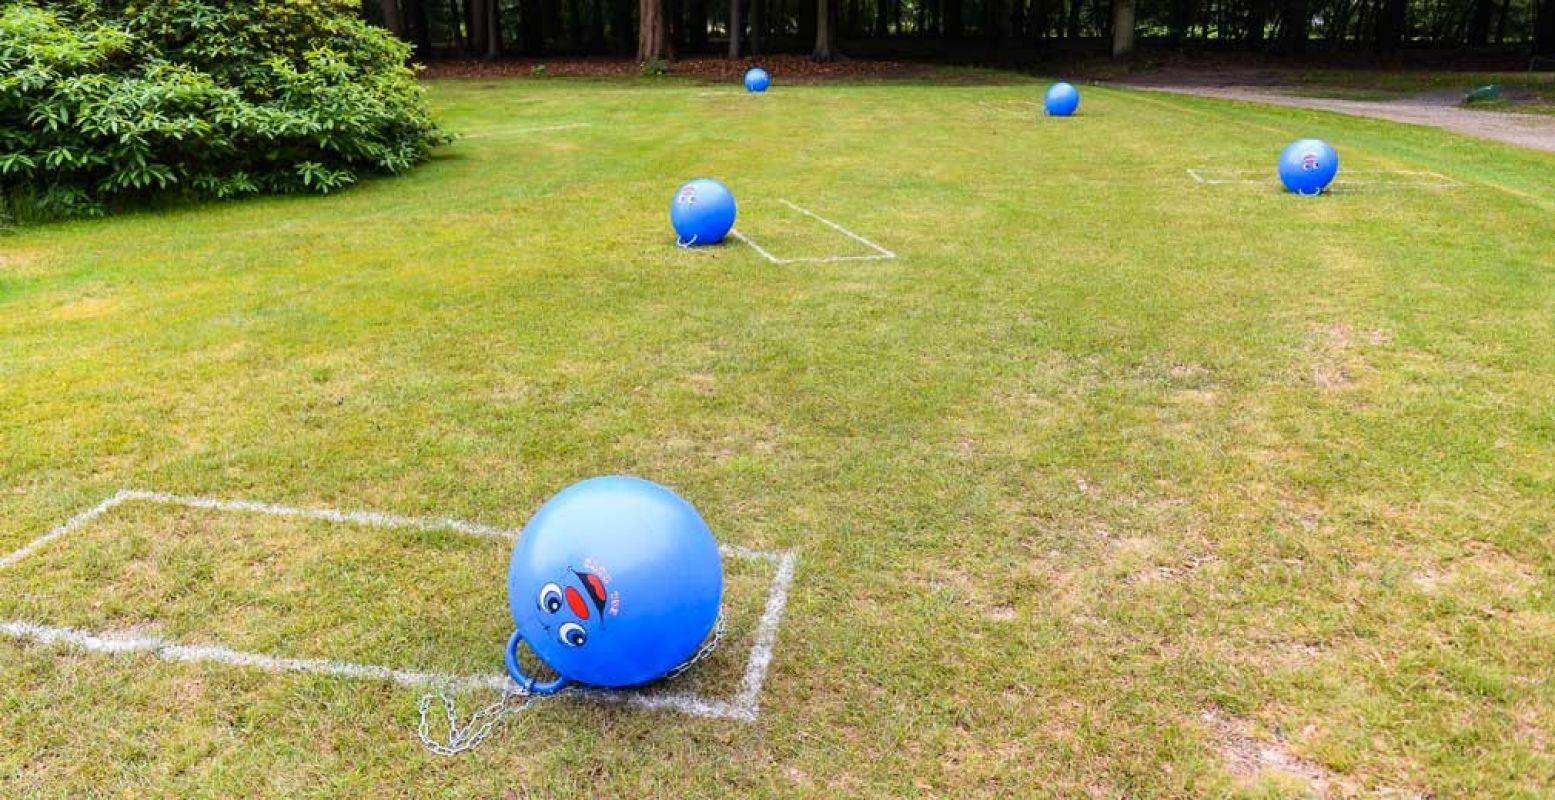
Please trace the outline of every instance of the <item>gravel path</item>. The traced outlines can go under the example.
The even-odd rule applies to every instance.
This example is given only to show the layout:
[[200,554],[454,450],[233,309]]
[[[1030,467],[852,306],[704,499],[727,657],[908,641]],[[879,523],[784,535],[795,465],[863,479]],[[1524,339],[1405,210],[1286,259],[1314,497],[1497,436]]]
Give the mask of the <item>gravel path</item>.
[[1211,85],[1151,82],[1127,84],[1131,88],[1320,110],[1439,128],[1466,135],[1555,153],[1555,116],[1469,110],[1456,106],[1456,96],[1439,94],[1420,95],[1395,101],[1360,101],[1309,97],[1287,94],[1269,86],[1251,85]]

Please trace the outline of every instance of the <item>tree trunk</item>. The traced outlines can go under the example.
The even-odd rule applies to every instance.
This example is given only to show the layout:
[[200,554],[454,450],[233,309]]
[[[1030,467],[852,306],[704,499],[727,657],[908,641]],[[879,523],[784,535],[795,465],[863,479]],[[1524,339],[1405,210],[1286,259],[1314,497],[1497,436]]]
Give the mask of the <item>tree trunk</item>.
[[545,49],[545,27],[541,0],[522,0],[520,7],[521,50],[528,55],[538,55],[543,53]]
[[542,29],[554,40],[559,39],[564,30],[563,26],[560,0],[545,0],[541,3],[542,13]]
[[1171,40],[1177,44],[1181,44],[1187,37],[1192,24],[1193,16],[1193,9],[1192,0],[1172,0],[1170,7],[1168,28]]
[[489,6],[490,16],[487,28],[487,44],[486,59],[497,59],[501,57],[503,48],[501,8],[501,0],[489,0]]
[[1382,0],[1383,5],[1377,18],[1376,33],[1376,42],[1378,50],[1382,52],[1391,52],[1396,50],[1403,41],[1407,22],[1408,0]]
[[1533,54],[1541,56],[1548,56],[1555,55],[1555,0],[1541,0],[1536,11],[1533,45]]
[[732,59],[737,59],[741,57],[742,21],[741,17],[742,5],[741,0],[730,0],[729,35],[729,45],[728,56]]
[[764,50],[766,39],[765,0],[750,0],[750,17],[749,28],[750,50],[751,55],[761,54]]
[[381,0],[381,6],[385,28],[399,38],[404,38],[406,32],[404,20],[399,0]]
[[612,36],[617,43],[618,52],[624,55],[633,52],[637,45],[636,33],[632,9],[634,4],[632,0],[613,0],[615,7],[615,16],[613,22]]
[[1373,37],[1377,26],[1378,8],[1376,2],[1359,2],[1357,6],[1357,13],[1354,28],[1354,39],[1357,43],[1369,41],[1369,37]]
[[963,0],[940,0],[943,9],[942,24],[942,37],[949,41],[955,41],[960,39],[964,30],[963,19]]
[[1113,0],[1111,57],[1116,60],[1126,59],[1132,55],[1135,47],[1135,0]]
[[665,16],[668,33],[669,48],[671,53],[678,53],[684,50],[686,27],[685,11],[686,7],[686,0],[665,0]]
[[1352,9],[1352,4],[1343,0],[1334,3],[1330,11],[1324,15],[1324,33],[1329,42],[1338,42],[1344,39]]
[[815,44],[812,56],[814,60],[824,62],[836,60],[839,54],[836,49],[834,31],[835,4],[834,0],[816,0],[816,31]]
[[657,60],[666,60],[671,56],[664,0],[640,0],[640,18],[637,59],[641,64]]
[[426,4],[431,0],[406,0],[413,34],[418,54],[426,55],[431,49],[430,28]]
[[1310,33],[1311,10],[1307,0],[1285,0],[1281,9],[1281,51],[1294,56],[1304,54]]
[[469,42],[465,34],[469,24],[469,19],[467,13],[462,14],[458,0],[447,0],[447,9],[448,19],[451,25],[455,49],[461,53],[469,55]]
[[702,53],[706,51],[708,42],[708,16],[706,0],[687,0],[687,40],[691,52]]
[[1266,34],[1271,8],[1270,0],[1251,0],[1248,7],[1247,27],[1244,40],[1250,49],[1257,49],[1263,44]]
[[890,6],[889,0],[875,0],[875,9],[874,36],[882,38],[887,37],[889,32]]
[[590,48],[596,52],[608,52],[608,47],[606,37],[606,20],[608,13],[605,0],[592,0],[589,34]]
[[1011,5],[1021,3],[1023,0],[984,0],[984,38],[994,47],[1000,61],[1005,62],[1009,61],[1011,50],[1011,30],[1012,16]]
[[465,29],[467,33],[464,49],[467,54],[473,57],[481,57],[486,41],[486,26],[490,18],[490,14],[487,5],[493,0],[466,0],[465,9]]
[[1080,34],[1081,12],[1083,0],[1069,0],[1068,15],[1067,24],[1065,30],[1066,38],[1071,39],[1078,39]]

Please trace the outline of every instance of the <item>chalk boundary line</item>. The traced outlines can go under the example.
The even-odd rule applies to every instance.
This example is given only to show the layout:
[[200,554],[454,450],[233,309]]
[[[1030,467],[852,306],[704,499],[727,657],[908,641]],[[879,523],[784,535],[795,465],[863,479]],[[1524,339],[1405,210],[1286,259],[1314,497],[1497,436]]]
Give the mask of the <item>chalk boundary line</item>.
[[[93,653],[110,655],[146,653],[168,662],[216,663],[277,673],[296,672],[389,682],[406,687],[465,690],[486,689],[501,691],[515,686],[506,674],[462,675],[320,659],[291,658],[235,650],[219,645],[184,645],[149,636],[122,636],[17,620],[0,620],[0,636],[52,645],[64,645]],[[641,690],[614,691],[579,687],[562,692],[595,700],[620,703],[649,710],[671,710],[694,716],[751,722],[760,716],[760,695],[773,658],[776,641],[798,559],[794,550],[766,551],[721,544],[720,551],[726,557],[768,562],[776,567],[738,692],[733,699],[707,698],[694,693]],[[0,571],[9,568],[56,540],[73,533],[125,503],[138,502],[206,510],[315,520],[385,529],[448,530],[472,536],[515,540],[519,531],[448,518],[410,517],[377,512],[295,507],[245,500],[233,500],[126,489],[118,492],[0,558]]]
[[799,257],[785,258],[776,256],[745,234],[736,229],[731,229],[730,235],[754,249],[759,254],[773,264],[812,263],[823,263],[853,261],[888,260],[897,259],[897,254],[856,233],[845,228],[839,224],[823,217],[786,199],[779,198],[779,202],[798,212],[814,219],[875,251],[872,255],[810,257]]
[[[1334,182],[1334,187],[1355,186],[1391,186],[1442,189],[1463,187],[1462,183],[1442,174],[1430,171],[1380,169],[1376,170],[1343,170]],[[1197,167],[1185,169],[1187,173],[1198,185],[1278,185],[1278,177],[1263,169],[1244,168]],[[1206,175],[1228,175],[1237,177],[1206,177]]]

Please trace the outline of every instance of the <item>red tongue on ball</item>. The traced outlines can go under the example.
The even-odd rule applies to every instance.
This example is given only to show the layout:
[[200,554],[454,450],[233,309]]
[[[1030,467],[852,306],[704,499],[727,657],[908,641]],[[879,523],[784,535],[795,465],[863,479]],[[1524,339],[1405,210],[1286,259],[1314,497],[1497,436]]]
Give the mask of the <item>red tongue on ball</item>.
[[603,609],[606,599],[606,593],[603,581],[596,575],[589,573],[581,574],[586,589],[597,608]]

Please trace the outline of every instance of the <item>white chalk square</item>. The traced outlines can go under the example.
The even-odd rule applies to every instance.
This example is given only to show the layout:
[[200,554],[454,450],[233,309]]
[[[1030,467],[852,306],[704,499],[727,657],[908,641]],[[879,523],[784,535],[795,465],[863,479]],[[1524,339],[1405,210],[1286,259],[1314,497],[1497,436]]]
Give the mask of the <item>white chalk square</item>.
[[[409,687],[501,690],[512,685],[506,674],[465,675],[323,659],[294,658],[237,650],[217,644],[185,645],[150,636],[124,635],[53,626],[26,620],[0,620],[0,635],[47,644],[63,645],[99,654],[146,653],[168,661],[209,662],[275,672],[302,672],[390,682]],[[691,692],[677,691],[669,684],[622,691],[575,689],[569,694],[650,709],[672,710],[696,716],[751,721],[760,714],[759,698],[772,659],[778,631],[798,559],[793,551],[760,551],[727,544],[720,549],[726,558],[760,561],[773,565],[774,573],[746,663],[739,691],[731,698],[706,697]],[[0,559],[0,573],[60,538],[84,527],[122,504],[136,502],[221,512],[257,514],[387,529],[445,530],[473,536],[513,540],[518,531],[451,519],[418,518],[371,512],[300,508],[250,501],[185,496],[126,489],[75,516]]]

